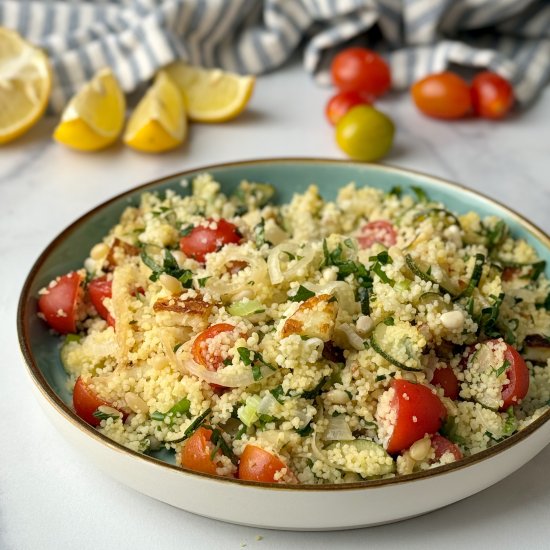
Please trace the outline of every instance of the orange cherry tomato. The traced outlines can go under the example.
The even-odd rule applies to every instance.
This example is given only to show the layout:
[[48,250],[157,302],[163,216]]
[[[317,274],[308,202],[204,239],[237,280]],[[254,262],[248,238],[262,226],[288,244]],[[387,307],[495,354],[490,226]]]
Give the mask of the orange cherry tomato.
[[334,85],[340,90],[345,92],[350,91],[362,92],[374,97],[377,97],[385,93],[391,87],[391,75],[388,65],[382,57],[373,51],[366,48],[356,47],[351,47],[342,51],[335,56],[331,64],[331,75]]
[[107,280],[106,276],[104,276],[91,280],[88,286],[88,291],[91,301],[99,315],[108,322],[109,326],[115,326],[115,320],[112,316],[107,308],[103,303],[105,298],[112,298],[112,280]]
[[223,365],[221,355],[216,353],[208,354],[207,351],[206,346],[207,341],[221,333],[233,331],[235,329],[234,325],[226,323],[220,323],[211,326],[199,334],[195,339],[192,346],[192,354],[195,362],[211,370],[216,370]]
[[439,434],[435,434],[431,436],[431,444],[434,449],[435,455],[434,462],[439,461],[443,455],[449,452],[453,454],[456,460],[459,460],[464,456],[458,446]]
[[430,75],[418,81],[412,86],[411,91],[413,101],[421,112],[431,117],[446,119],[453,119],[462,118],[471,111],[471,100],[470,89],[468,85],[462,78],[455,74],[450,72],[444,72]]
[[111,406],[109,403],[102,399],[83,381],[81,377],[78,377],[75,384],[73,392],[73,406],[77,415],[89,424],[93,426],[98,426],[101,421],[92,414],[101,406]]
[[[194,228],[186,235],[180,239],[180,248],[183,253],[199,262],[204,263],[206,254],[220,250],[224,245],[232,243],[239,243],[242,237],[235,225],[224,219],[215,220],[209,219]],[[215,224],[215,229],[209,226]]]
[[509,82],[498,74],[489,71],[485,71],[478,74],[473,80],[471,86],[471,96],[474,113],[482,117],[492,119],[500,119],[506,116],[513,106],[515,100],[513,89]]
[[[211,440],[212,434],[212,430],[200,426],[187,440],[182,447],[180,456],[182,466],[194,471],[216,475],[216,462],[212,458],[212,454],[214,450],[214,446]],[[215,456],[214,454],[214,458],[222,453],[218,450]]]
[[427,386],[401,379],[392,381],[391,386],[395,393],[389,405],[396,414],[393,426],[387,427],[392,430],[387,445],[387,451],[392,454],[400,452],[408,448],[416,441],[422,438],[427,434],[433,434],[438,431],[447,415],[447,411],[438,396]]
[[442,388],[444,393],[444,396],[454,400],[458,399],[459,393],[459,382],[452,368],[448,366],[447,367],[441,368],[435,370],[431,382],[432,386],[438,386]]
[[372,97],[360,92],[354,91],[347,91],[345,92],[340,92],[330,98],[326,106],[325,111],[326,116],[329,122],[334,125],[353,107],[360,104],[372,104]]
[[77,329],[76,325],[77,321],[77,313],[82,297],[82,276],[76,272],[71,272],[59,277],[47,287],[45,293],[40,295],[38,302],[38,307],[49,326],[61,334],[75,333]]
[[274,479],[274,474],[287,466],[277,457],[259,447],[248,444],[245,448],[241,456],[238,469],[238,478],[244,480],[262,482],[275,483],[278,481]]
[[383,220],[377,220],[375,221],[369,222],[362,227],[357,238],[359,245],[362,249],[368,248],[375,243],[379,243],[389,248],[391,246],[395,245],[397,238],[397,233],[393,225],[389,221]]

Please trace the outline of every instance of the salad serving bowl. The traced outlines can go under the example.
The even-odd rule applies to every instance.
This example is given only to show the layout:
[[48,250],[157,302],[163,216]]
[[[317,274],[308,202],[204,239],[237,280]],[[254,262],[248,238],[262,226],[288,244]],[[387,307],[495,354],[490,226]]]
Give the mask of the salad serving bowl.
[[315,159],[275,159],[239,162],[196,169],[151,182],[119,195],[88,212],[63,231],[43,252],[33,266],[23,287],[19,303],[17,323],[20,344],[36,396],[45,413],[56,427],[72,444],[109,475],[140,492],[190,512],[225,521],[267,528],[302,530],[325,530],[355,528],[386,523],[420,515],[465,498],[494,484],[525,464],[550,442],[550,411],[546,412],[524,429],[491,448],[451,464],[405,476],[337,485],[283,485],[248,482],[186,471],[175,465],[173,457],[162,453],[151,456],[136,453],[112,441],[81,420],[72,410],[70,393],[66,386],[67,377],[59,357],[59,340],[36,315],[38,290],[58,275],[80,267],[92,246],[107,233],[127,206],[136,204],[142,192],[174,189],[184,194],[188,191],[181,184],[182,180],[190,180],[199,173],[208,172],[221,183],[223,192],[230,193],[242,179],[272,183],[277,188],[278,200],[289,201],[294,193],[304,191],[311,182],[316,184],[324,198],[333,199],[340,187],[352,181],[389,191],[392,187],[399,186],[405,190],[418,185],[433,199],[460,213],[474,210],[482,216],[497,215],[507,223],[514,237],[521,237],[534,247],[542,260],[550,261],[550,238],[526,220],[504,206],[471,190],[438,178],[388,166]]

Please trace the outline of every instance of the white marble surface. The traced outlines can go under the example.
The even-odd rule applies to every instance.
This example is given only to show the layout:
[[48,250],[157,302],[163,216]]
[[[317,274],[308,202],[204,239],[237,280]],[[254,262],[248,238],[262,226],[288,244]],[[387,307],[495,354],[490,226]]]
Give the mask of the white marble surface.
[[[98,154],[84,155],[68,151],[49,139],[56,120],[44,119],[27,136],[0,149],[0,245],[1,269],[0,310],[2,360],[0,364],[0,425],[3,437],[0,446],[0,549],[127,549],[238,549],[242,547],[264,550],[283,548],[317,549],[367,547],[374,548],[517,548],[550,548],[550,447],[505,481],[471,498],[426,516],[393,525],[354,531],[326,533],[277,532],[225,524],[191,515],[127,489],[96,470],[88,461],[65,442],[44,417],[31,395],[30,382],[19,354],[15,326],[16,303],[22,282],[36,256],[60,230],[93,206],[137,184],[181,170],[219,162],[262,157],[298,156],[341,157],[322,112],[329,92],[315,87],[297,65],[260,79],[248,113],[228,125],[192,127],[188,146],[164,156],[145,156],[119,146]],[[545,230],[550,232],[549,207],[550,88],[530,110],[497,124],[474,120],[455,123],[431,121],[418,114],[407,95],[394,96],[379,103],[395,120],[398,130],[395,148],[386,162],[446,177],[482,191],[517,209]]]

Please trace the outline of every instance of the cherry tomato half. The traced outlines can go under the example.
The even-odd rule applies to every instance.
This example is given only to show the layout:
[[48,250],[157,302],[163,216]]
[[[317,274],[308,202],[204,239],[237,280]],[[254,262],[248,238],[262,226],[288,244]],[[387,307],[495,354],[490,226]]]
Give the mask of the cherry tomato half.
[[339,120],[354,106],[362,104],[372,104],[372,97],[360,92],[354,91],[347,91],[345,92],[341,92],[331,97],[326,106],[325,113],[328,120],[332,125],[336,125]]
[[110,326],[115,326],[115,320],[112,316],[107,308],[104,304],[104,299],[112,297],[112,281],[103,276],[90,281],[88,288],[90,299],[98,314],[107,321]]
[[369,222],[362,227],[357,238],[359,245],[362,249],[366,249],[370,247],[375,243],[379,243],[389,248],[391,246],[395,245],[397,238],[397,233],[393,225],[388,220],[378,220]]
[[[211,441],[212,434],[212,430],[200,426],[189,438],[182,447],[180,456],[182,466],[191,470],[211,474],[216,475],[216,461],[211,457],[215,447]],[[214,458],[222,453],[218,450]]]
[[391,76],[389,68],[383,58],[373,51],[365,48],[357,47],[352,47],[344,50],[336,55],[331,64],[331,76],[334,84],[340,91],[352,91],[363,92],[375,97],[382,95],[391,87]]
[[193,228],[188,235],[184,236],[180,239],[180,248],[183,253],[199,262],[204,263],[206,254],[220,250],[226,244],[241,242],[242,236],[235,225],[224,219],[214,220],[208,219],[203,223]]
[[[394,390],[394,394],[389,405],[395,416],[392,426],[386,428],[391,432],[387,445],[387,452],[394,454],[408,448],[416,441],[422,438],[427,434],[433,434],[438,431],[447,415],[447,411],[438,396],[427,386],[400,379],[393,380],[389,391]],[[387,417],[382,419],[388,421]]]
[[76,272],[71,272],[67,274],[59,277],[45,289],[45,293],[40,295],[38,302],[38,307],[50,327],[62,334],[72,333],[76,332],[77,313],[82,294],[82,276]]
[[89,424],[93,426],[98,426],[101,421],[92,414],[101,406],[110,406],[110,404],[102,399],[83,381],[81,377],[78,377],[75,384],[73,392],[73,406],[77,415]]
[[275,473],[286,467],[284,463],[276,456],[256,446],[248,444],[245,448],[241,456],[238,469],[238,478],[244,480],[273,483],[277,482],[274,477]]
[[195,339],[192,346],[192,354],[195,362],[211,370],[216,370],[222,366],[222,359],[221,355],[214,352],[209,354],[207,352],[207,341],[224,332],[229,332],[235,329],[233,325],[226,323],[220,323],[211,326],[199,334]]
[[436,462],[440,460],[443,455],[449,452],[453,454],[456,460],[460,460],[463,456],[461,451],[458,446],[439,434],[434,434],[431,438],[431,444],[434,449],[435,455],[434,461]]
[[502,398],[504,402],[500,410],[505,410],[511,406],[516,405],[526,396],[529,388],[529,373],[527,365],[516,349],[512,346],[508,344],[504,354],[504,358],[509,364],[506,373],[509,382],[502,388]]
[[455,74],[450,72],[443,72],[430,75],[418,81],[412,86],[411,91],[413,101],[421,112],[432,117],[446,119],[454,119],[464,117],[471,109],[471,100],[470,89],[468,85],[462,78]]
[[474,112],[481,117],[492,119],[501,119],[510,111],[514,103],[514,94],[513,89],[509,82],[498,74],[489,71],[485,71],[478,74],[473,80],[471,86],[471,98]]
[[444,393],[444,396],[454,400],[458,399],[460,388],[458,380],[452,368],[448,366],[447,367],[436,369],[434,372],[431,382],[432,386],[438,386],[442,388]]

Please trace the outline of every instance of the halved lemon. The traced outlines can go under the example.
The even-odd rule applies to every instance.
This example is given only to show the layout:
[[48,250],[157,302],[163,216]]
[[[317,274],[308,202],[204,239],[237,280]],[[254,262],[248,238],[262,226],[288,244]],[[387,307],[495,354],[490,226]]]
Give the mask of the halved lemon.
[[148,90],[136,107],[129,120],[123,139],[125,143],[136,150],[153,153],[166,151],[175,148],[183,142],[187,134],[187,119],[183,100],[177,87],[171,78],[163,71],[159,71],[154,83]]
[[110,69],[106,68],[100,70],[70,101],[64,111],[60,123],[56,128],[53,135],[57,141],[69,147],[83,151],[93,151],[105,148],[116,141],[123,128],[125,116],[125,97],[116,78]]
[[256,78],[252,76],[242,76],[217,69],[205,69],[187,64],[181,60],[168,65],[165,70],[178,86],[184,98],[188,114],[190,120],[201,122],[219,122],[229,120],[235,117],[244,110],[252,94]]
[[48,59],[44,52],[28,43],[18,34],[11,30],[0,27],[0,143],[6,143],[20,136],[36,123],[43,114],[47,106],[51,85],[51,77]]

